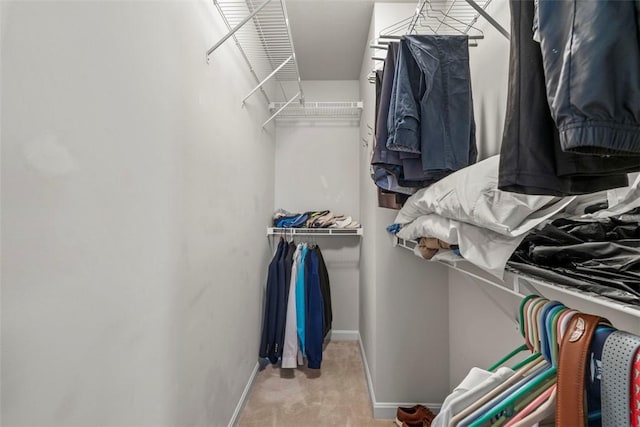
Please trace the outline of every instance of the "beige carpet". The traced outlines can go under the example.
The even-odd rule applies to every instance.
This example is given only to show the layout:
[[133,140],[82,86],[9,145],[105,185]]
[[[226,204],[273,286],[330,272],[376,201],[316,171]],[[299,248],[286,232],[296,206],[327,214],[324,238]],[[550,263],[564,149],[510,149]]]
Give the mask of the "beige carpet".
[[305,368],[293,369],[282,369],[269,366],[259,374],[238,423],[239,427],[268,426],[341,426],[350,427],[383,426],[389,427],[395,425],[392,420],[373,420],[372,413],[359,346],[356,341],[339,341],[328,343],[323,353],[322,367],[319,371]]

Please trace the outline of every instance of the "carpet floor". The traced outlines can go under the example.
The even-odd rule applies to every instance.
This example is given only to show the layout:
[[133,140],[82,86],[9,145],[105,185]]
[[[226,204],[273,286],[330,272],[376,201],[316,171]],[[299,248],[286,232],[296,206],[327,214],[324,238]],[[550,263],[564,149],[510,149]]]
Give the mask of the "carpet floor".
[[377,426],[390,427],[394,425],[393,420],[377,420],[373,419],[359,346],[357,341],[337,341],[328,343],[323,353],[322,370],[312,370],[305,368],[285,369],[269,366],[259,373],[238,423],[239,427],[275,426],[279,427],[328,426],[360,427]]

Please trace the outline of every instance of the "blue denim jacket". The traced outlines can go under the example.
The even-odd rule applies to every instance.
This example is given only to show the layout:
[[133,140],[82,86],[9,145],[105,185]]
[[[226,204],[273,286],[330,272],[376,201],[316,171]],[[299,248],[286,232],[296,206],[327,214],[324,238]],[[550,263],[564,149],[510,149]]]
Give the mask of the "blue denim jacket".
[[396,66],[387,125],[389,134],[386,148],[397,151],[421,154],[423,171],[427,174],[435,173],[439,176],[465,167],[475,162],[477,157],[469,65],[468,39],[466,35],[455,36],[449,35],[410,35],[401,40]]

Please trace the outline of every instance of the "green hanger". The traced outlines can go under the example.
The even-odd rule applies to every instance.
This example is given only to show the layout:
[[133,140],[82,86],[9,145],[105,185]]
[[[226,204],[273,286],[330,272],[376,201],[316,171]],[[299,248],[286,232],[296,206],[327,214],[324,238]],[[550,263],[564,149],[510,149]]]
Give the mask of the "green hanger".
[[[489,421],[498,414],[505,410],[509,413],[513,412],[516,403],[520,400],[536,390],[540,390],[541,386],[556,376],[557,370],[556,366],[551,365],[546,369],[534,377],[521,388],[505,398],[488,412],[469,425],[472,427],[480,427]],[[538,317],[542,312],[543,307],[535,311],[529,311],[533,316],[529,323],[533,326],[538,324]],[[539,339],[551,340],[551,336],[547,336],[546,331],[537,331],[537,325],[533,330],[538,332]],[[541,344],[538,342],[534,344],[539,353]],[[549,304],[554,302],[541,300],[545,304]],[[537,300],[534,304],[538,304]]]
[[539,353],[534,353],[527,358],[513,366],[511,369],[515,371],[520,369],[529,363],[543,356]]
[[524,344],[514,350],[507,355],[505,356],[489,368],[488,370],[492,372],[509,360],[521,352],[530,349],[525,345],[527,344]]
[[[529,350],[526,344],[523,344],[502,358],[497,362],[492,365],[488,370],[492,372],[519,353],[525,351]],[[540,296],[534,295],[528,295],[522,299],[519,308],[519,313],[520,317],[519,322],[519,326],[520,332],[523,337],[525,336],[524,323],[524,307],[527,301]],[[517,366],[521,364],[524,366],[521,361]],[[527,360],[531,359],[529,357]],[[517,368],[512,368],[515,370]]]

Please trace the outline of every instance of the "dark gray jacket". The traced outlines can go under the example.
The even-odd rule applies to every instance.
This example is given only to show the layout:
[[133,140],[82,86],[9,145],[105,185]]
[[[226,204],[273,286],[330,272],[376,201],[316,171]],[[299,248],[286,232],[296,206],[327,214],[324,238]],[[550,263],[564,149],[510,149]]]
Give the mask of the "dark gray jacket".
[[640,49],[637,12],[637,1],[572,1],[538,0],[538,31],[543,60],[548,99],[552,115],[560,133],[562,150],[588,154],[627,155],[640,155]]

